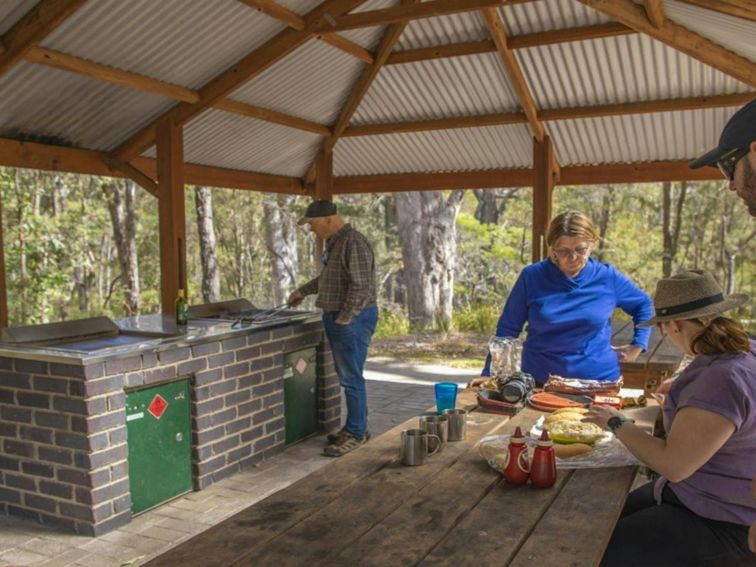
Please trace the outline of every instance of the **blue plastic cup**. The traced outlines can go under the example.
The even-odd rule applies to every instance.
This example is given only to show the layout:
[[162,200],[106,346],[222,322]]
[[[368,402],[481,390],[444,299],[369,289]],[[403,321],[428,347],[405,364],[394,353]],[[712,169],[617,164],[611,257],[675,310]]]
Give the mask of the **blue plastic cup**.
[[440,416],[444,410],[456,408],[456,398],[458,386],[456,383],[448,382],[435,383],[435,396],[437,411]]

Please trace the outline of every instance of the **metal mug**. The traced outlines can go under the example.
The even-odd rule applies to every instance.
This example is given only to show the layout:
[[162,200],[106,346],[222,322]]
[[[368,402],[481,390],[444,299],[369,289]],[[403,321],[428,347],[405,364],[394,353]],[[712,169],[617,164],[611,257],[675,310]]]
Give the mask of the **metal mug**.
[[448,409],[443,412],[443,415],[448,418],[448,441],[460,441],[465,439],[466,433],[467,410],[461,409]]
[[[440,447],[440,439],[435,435],[430,434],[421,429],[411,429],[402,431],[401,436],[401,450],[400,457],[403,464],[412,466],[424,464],[427,457],[437,452]],[[438,445],[435,450],[429,451],[429,441],[434,437]]]
[[447,441],[448,425],[448,416],[426,415],[421,415],[419,418],[419,428],[430,434],[437,436],[440,442],[438,442],[432,438],[429,442],[429,450],[434,451],[437,447],[439,451]]

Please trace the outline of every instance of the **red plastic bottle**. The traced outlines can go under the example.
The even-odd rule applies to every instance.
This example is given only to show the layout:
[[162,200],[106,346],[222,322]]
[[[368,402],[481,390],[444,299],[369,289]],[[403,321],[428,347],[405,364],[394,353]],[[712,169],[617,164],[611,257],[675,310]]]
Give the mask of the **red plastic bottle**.
[[553,443],[550,439],[545,429],[537,442],[531,467],[531,482],[535,487],[542,488],[549,488],[554,485],[556,478],[556,464],[555,453],[553,447]]
[[520,427],[517,427],[509,442],[504,470],[503,473],[505,479],[509,484],[521,485],[526,483],[529,477],[530,471],[530,464],[528,456],[528,448]]

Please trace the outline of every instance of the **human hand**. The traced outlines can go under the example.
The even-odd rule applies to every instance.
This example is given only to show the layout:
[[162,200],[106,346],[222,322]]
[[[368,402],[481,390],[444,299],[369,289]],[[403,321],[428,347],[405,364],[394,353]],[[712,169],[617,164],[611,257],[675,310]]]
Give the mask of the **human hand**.
[[619,360],[623,362],[631,362],[637,359],[641,353],[643,349],[636,345],[631,345],[623,345],[616,347],[612,347]]
[[351,318],[349,318],[342,316],[338,316],[333,322],[339,325],[347,325],[351,322]]
[[287,301],[288,305],[292,307],[296,307],[304,300],[305,296],[297,290],[292,292],[289,297]]
[[589,410],[581,421],[593,423],[604,429],[608,429],[608,420],[614,416],[622,416],[621,412],[610,406],[593,404],[589,409]]
[[470,380],[467,384],[467,388],[477,387],[483,384],[488,380],[489,380],[489,377],[480,377],[478,378],[474,378]]
[[654,393],[658,395],[664,396],[668,395],[675,380],[674,378],[663,381],[659,386],[658,386]]

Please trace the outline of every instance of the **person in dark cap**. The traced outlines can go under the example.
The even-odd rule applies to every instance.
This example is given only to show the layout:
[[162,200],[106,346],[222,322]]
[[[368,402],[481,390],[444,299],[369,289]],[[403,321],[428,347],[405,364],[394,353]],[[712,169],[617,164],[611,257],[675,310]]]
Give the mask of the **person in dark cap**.
[[737,193],[744,201],[749,211],[750,215],[756,217],[756,98],[736,112],[724,127],[720,137],[718,146],[689,164],[691,168],[696,169],[705,166],[718,167],[729,182],[729,188]]
[[756,501],[752,500],[752,479],[756,471],[756,341],[750,339],[741,323],[723,314],[746,303],[749,298],[743,294],[725,295],[711,273],[690,270],[658,281],[654,301],[655,316],[638,326],[656,325],[692,361],[673,382],[662,407],[666,439],[653,437],[618,411],[607,406],[593,405],[583,419],[607,429],[640,461],[661,475],[659,479],[638,488],[629,494],[602,561],[601,567],[664,565],[697,566],[755,566],[756,556],[749,548],[749,527],[756,522]]
[[307,295],[317,294],[316,305],[323,310],[322,319],[331,348],[336,370],[345,395],[347,411],[346,422],[341,430],[328,435],[328,445],[324,451],[326,455],[336,457],[346,454],[368,441],[370,435],[367,428],[367,398],[364,369],[368,348],[378,320],[375,284],[375,262],[372,248],[367,239],[339,216],[335,204],[326,200],[316,200],[309,205],[304,216],[299,221],[300,225],[309,225],[310,230],[325,241],[325,248],[321,259],[323,267],[319,275],[293,292],[287,301],[293,306],[300,304]]

